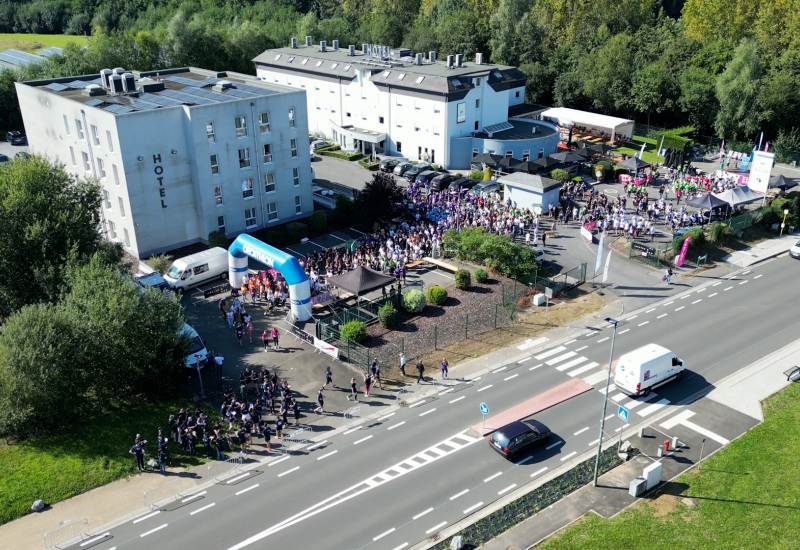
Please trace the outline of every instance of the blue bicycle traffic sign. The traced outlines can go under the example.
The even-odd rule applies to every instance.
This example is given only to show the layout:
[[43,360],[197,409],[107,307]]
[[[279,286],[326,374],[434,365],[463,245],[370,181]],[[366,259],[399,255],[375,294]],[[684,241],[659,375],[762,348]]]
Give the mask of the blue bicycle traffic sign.
[[628,420],[629,411],[622,406],[619,406],[618,413],[618,417],[619,417],[625,422],[629,421]]
[[480,405],[480,409],[481,413],[486,414],[490,413],[489,412],[489,409],[487,405],[485,403],[481,403]]

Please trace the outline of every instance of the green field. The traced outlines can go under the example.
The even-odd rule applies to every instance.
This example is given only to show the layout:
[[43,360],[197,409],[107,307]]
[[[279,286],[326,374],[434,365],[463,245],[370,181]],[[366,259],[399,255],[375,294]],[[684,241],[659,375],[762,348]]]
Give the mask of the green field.
[[620,156],[624,153],[630,157],[637,155],[641,150],[642,144],[646,144],[642,158],[645,162],[654,163],[660,163],[664,161],[664,158],[657,155],[657,150],[658,146],[653,138],[651,139],[638,136],[633,136],[633,146],[621,146],[614,149],[613,154]]
[[[177,413],[180,408],[191,406],[191,399],[154,404],[112,412],[58,435],[36,438],[17,444],[0,444],[0,525],[30,512],[30,505],[37,499],[43,499],[45,503],[52,504],[135,473],[135,458],[128,453],[137,433],[141,433],[148,441],[146,459],[153,458],[156,453],[157,428],[161,425],[168,434],[167,422],[169,414]],[[193,457],[184,454],[177,443],[170,443],[170,467],[193,468],[206,460],[202,444],[198,445],[198,455]],[[214,412],[206,407],[205,411],[212,417]]]
[[[679,548],[718,550],[733,549],[783,550],[800,548],[800,482],[798,478],[800,427],[800,384],[795,384],[767,400],[765,407],[765,422],[728,446],[703,463],[701,471],[695,469],[677,479],[655,498],[645,498],[615,518],[608,521],[592,514],[536,548],[540,550],[585,549],[589,550],[624,549],[672,550]],[[692,510],[680,501],[688,495],[700,505]]]
[[84,36],[60,35],[22,34],[0,34],[0,52],[9,49],[15,49],[28,52],[34,52],[49,47],[64,47],[70,43],[74,43],[80,46],[85,46],[89,38]]

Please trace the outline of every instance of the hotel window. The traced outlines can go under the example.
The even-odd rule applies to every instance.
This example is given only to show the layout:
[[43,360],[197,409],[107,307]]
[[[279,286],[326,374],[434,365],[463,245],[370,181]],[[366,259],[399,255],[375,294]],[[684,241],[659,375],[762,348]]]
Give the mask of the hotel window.
[[115,223],[111,220],[105,220],[107,221],[107,225],[108,233],[110,239],[116,239],[116,234]]
[[250,198],[254,195],[252,178],[247,178],[242,181],[242,192],[243,198]]
[[120,184],[118,170],[116,165],[112,163],[112,170],[114,178],[115,184],[118,185]]
[[218,216],[217,220],[218,224],[218,230],[224,233],[226,232],[226,229],[224,216]]
[[222,191],[221,186],[217,185],[218,186],[214,186],[214,194],[215,204],[218,206],[222,205],[223,203]]
[[479,121],[476,120],[474,123],[474,129],[476,132],[479,128]]
[[384,124],[384,117],[382,116],[377,117],[379,118],[379,124]]
[[301,214],[302,212],[301,196],[295,196],[295,210],[296,214]]
[[89,157],[87,153],[85,152],[81,152],[83,161],[84,169],[86,172],[90,172],[91,168],[89,161]]
[[102,191],[102,196],[103,204],[106,209],[110,209],[111,208],[110,195],[108,191],[104,189]]
[[256,220],[256,209],[254,206],[253,208],[245,209],[244,213],[246,226],[248,227],[252,227],[257,225]]
[[514,157],[513,156],[513,151],[508,150],[505,152],[505,156],[508,158]]
[[215,135],[214,126],[213,122],[207,122],[206,125],[207,138],[209,143],[211,143],[215,142]]
[[238,154],[239,164],[240,168],[250,168],[250,161],[249,148],[243,148],[238,150]]
[[539,149],[538,153],[538,157],[536,158],[542,158],[544,155],[544,151],[543,149]]
[[74,150],[72,146],[69,147],[70,150],[71,158],[73,166],[77,166],[76,158]]
[[262,133],[270,132],[269,114],[268,112],[264,112],[259,115],[259,131]]
[[520,97],[520,93],[518,90],[515,95],[516,98],[519,98]]
[[100,146],[100,136],[98,128],[94,125],[91,125],[91,129],[93,144],[98,147]]
[[263,144],[263,158],[262,162],[265,163],[269,163],[273,161],[273,159],[271,151],[271,144]]
[[77,135],[80,140],[85,140],[85,135],[84,135],[82,122],[78,119],[75,119]]
[[267,173],[264,178],[265,186],[265,193],[272,193],[276,191],[276,188],[274,178],[274,173]]
[[103,159],[99,158],[96,159],[97,162],[98,174],[101,179],[106,179],[107,176],[105,168]]
[[296,157],[298,156],[297,145],[297,140],[295,139],[291,139],[290,141],[291,155],[292,157]]
[[397,142],[396,145],[396,150],[398,153],[402,152],[402,146],[401,142]]
[[211,174],[218,174],[219,172],[218,157],[215,153],[210,156]]
[[528,161],[530,157],[530,150],[523,150],[522,160],[524,161]]
[[288,110],[289,126],[290,127],[295,127],[295,111],[292,107]]
[[479,155],[479,150],[477,148],[473,148],[472,151],[473,156],[477,155],[478,153]]
[[126,247],[130,247],[130,239],[128,230],[125,228],[123,228],[124,239],[124,243]]
[[300,184],[299,172],[299,168],[295,167],[293,169],[293,185],[295,186],[299,186]]
[[67,117],[66,115],[62,115],[65,129],[67,135],[71,135],[68,123]]
[[480,106],[480,99],[476,99],[475,102],[475,108],[479,108]]
[[267,221],[274,221],[278,219],[277,206],[277,202],[267,203]]
[[236,137],[243,137],[247,136],[246,118],[243,116],[238,116],[234,118],[235,122]]
[[114,147],[111,132],[107,130],[106,135],[108,146],[109,151],[113,152],[114,151]]
[[123,197],[118,197],[118,203],[120,215],[125,218],[125,209],[124,202],[122,198]]

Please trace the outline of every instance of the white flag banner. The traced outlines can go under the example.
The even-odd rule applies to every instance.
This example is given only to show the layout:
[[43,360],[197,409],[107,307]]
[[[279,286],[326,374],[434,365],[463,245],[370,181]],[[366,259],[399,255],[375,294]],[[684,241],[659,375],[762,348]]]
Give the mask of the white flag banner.
[[607,256],[602,279],[602,283],[606,283],[608,277],[610,260],[612,253],[611,249]]
[[595,276],[596,276],[601,266],[602,262],[602,258],[604,239],[604,231],[600,233],[596,263],[594,272]]

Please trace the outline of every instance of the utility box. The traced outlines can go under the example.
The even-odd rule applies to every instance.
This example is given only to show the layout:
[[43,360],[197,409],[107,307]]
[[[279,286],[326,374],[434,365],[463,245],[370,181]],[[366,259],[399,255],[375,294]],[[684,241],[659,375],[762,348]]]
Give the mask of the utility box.
[[646,480],[646,490],[650,490],[661,482],[661,473],[662,465],[660,462],[656,462],[646,467],[643,471],[643,476]]
[[451,539],[450,546],[450,550],[462,550],[464,545],[463,538],[461,535],[456,535]]
[[533,300],[533,304],[537,306],[545,305],[546,301],[546,297],[543,293],[539,293],[534,295]]
[[637,497],[644,493],[646,489],[646,484],[647,480],[642,477],[638,477],[631,481],[629,489],[629,494],[632,496]]

